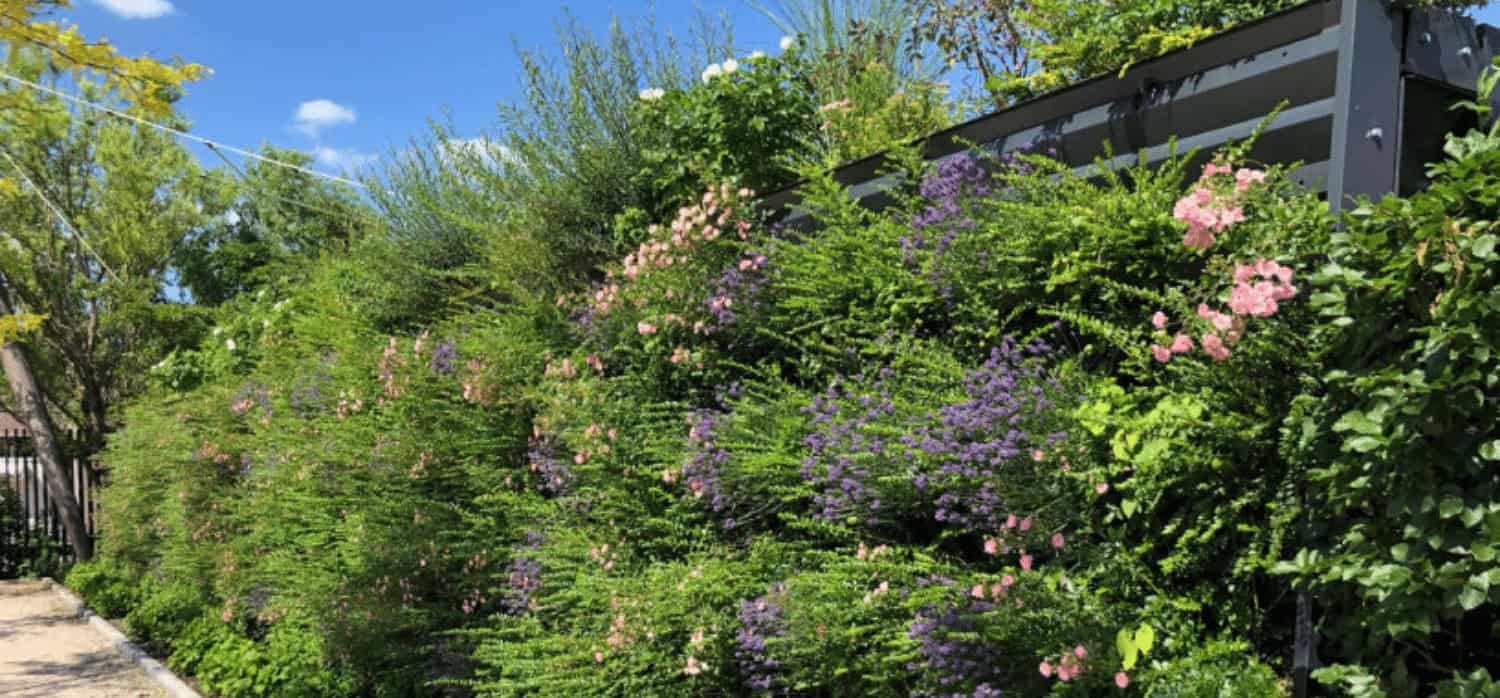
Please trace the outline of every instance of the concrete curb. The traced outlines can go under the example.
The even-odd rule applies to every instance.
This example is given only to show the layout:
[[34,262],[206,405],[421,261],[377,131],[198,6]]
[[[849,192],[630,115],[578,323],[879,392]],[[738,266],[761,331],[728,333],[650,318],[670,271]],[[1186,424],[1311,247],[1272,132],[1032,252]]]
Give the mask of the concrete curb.
[[79,598],[63,586],[50,578],[42,578],[72,610],[76,617],[87,620],[93,628],[107,639],[115,650],[124,658],[135,665],[157,684],[171,698],[203,698],[199,693],[185,683],[159,662],[151,657],[106,620],[91,612]]

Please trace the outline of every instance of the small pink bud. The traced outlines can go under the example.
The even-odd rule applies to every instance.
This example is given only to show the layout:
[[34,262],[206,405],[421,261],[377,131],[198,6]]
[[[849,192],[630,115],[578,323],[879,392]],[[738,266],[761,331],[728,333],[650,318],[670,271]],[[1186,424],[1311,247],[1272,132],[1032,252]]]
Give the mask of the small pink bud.
[[1121,671],[1115,675],[1115,683],[1118,688],[1123,689],[1129,687],[1129,677],[1125,672]]
[[1033,559],[1031,555],[1027,554],[1028,555],[1022,555],[1020,559],[1020,565],[1024,571],[1031,571],[1033,564]]

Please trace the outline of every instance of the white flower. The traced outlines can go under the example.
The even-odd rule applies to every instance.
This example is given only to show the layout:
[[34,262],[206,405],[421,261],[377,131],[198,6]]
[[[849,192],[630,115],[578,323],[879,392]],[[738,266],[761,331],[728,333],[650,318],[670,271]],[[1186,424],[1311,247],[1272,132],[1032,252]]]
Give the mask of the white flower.
[[788,35],[781,38],[779,45],[782,51],[788,51],[795,45],[795,37]]
[[237,346],[235,341],[232,338],[227,340],[225,344],[228,351],[233,352],[235,351]]
[[659,88],[649,88],[644,90],[640,91],[639,96],[641,100],[651,101],[663,97],[665,93],[663,89]]
[[735,72],[739,69],[739,64],[736,60],[731,58],[726,60],[722,65],[722,70],[727,75]]
[[705,69],[701,75],[702,82],[706,83],[722,74],[722,69],[720,65],[716,64],[711,64]]
[[758,49],[751,52],[748,57],[749,60],[753,60],[763,58],[767,55],[761,50]]
[[223,331],[222,327],[217,326],[213,328],[212,333],[213,336],[219,336]]

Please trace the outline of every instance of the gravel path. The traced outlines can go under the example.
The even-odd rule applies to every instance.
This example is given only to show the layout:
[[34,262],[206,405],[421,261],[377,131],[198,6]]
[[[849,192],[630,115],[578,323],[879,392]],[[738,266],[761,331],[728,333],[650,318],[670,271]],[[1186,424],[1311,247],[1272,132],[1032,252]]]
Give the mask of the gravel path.
[[156,698],[163,695],[141,672],[123,660],[87,622],[74,618],[58,596],[42,582],[20,581],[0,581],[0,698]]

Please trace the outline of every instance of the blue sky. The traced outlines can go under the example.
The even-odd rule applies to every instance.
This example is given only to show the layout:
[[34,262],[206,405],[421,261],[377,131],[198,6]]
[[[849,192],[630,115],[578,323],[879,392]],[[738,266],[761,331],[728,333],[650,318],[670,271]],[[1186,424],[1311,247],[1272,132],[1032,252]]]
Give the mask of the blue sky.
[[[548,50],[555,44],[552,24],[566,6],[587,26],[606,30],[612,10],[627,18],[642,18],[649,4],[638,0],[555,2],[546,0],[313,0],[76,0],[65,18],[78,24],[87,36],[105,36],[130,55],[146,52],[158,57],[175,56],[213,68],[213,76],[192,86],[181,106],[199,135],[252,150],[265,141],[319,153],[319,167],[333,171],[404,144],[426,130],[425,120],[451,110],[452,120],[462,134],[474,134],[495,122],[497,102],[509,101],[518,91],[515,45]],[[655,0],[657,22],[683,35],[694,8],[731,13],[742,50],[774,49],[781,35],[772,23],[742,0]]]
[[[321,169],[337,171],[404,144],[425,130],[425,121],[447,109],[461,134],[475,134],[494,123],[496,103],[510,100],[517,92],[515,45],[547,50],[554,44],[552,26],[564,3],[526,0],[288,0],[77,0],[65,19],[79,23],[88,37],[104,35],[130,54],[147,52],[159,57],[178,56],[213,68],[213,77],[192,86],[182,106],[199,135],[252,150],[264,142],[316,152]],[[740,51],[773,50],[781,33],[745,0],[656,0],[651,6],[660,23],[681,33],[695,7],[733,16]],[[586,25],[603,31],[612,12],[635,19],[649,12],[645,0],[578,0],[565,4]],[[1480,20],[1500,26],[1500,1],[1478,11]]]

